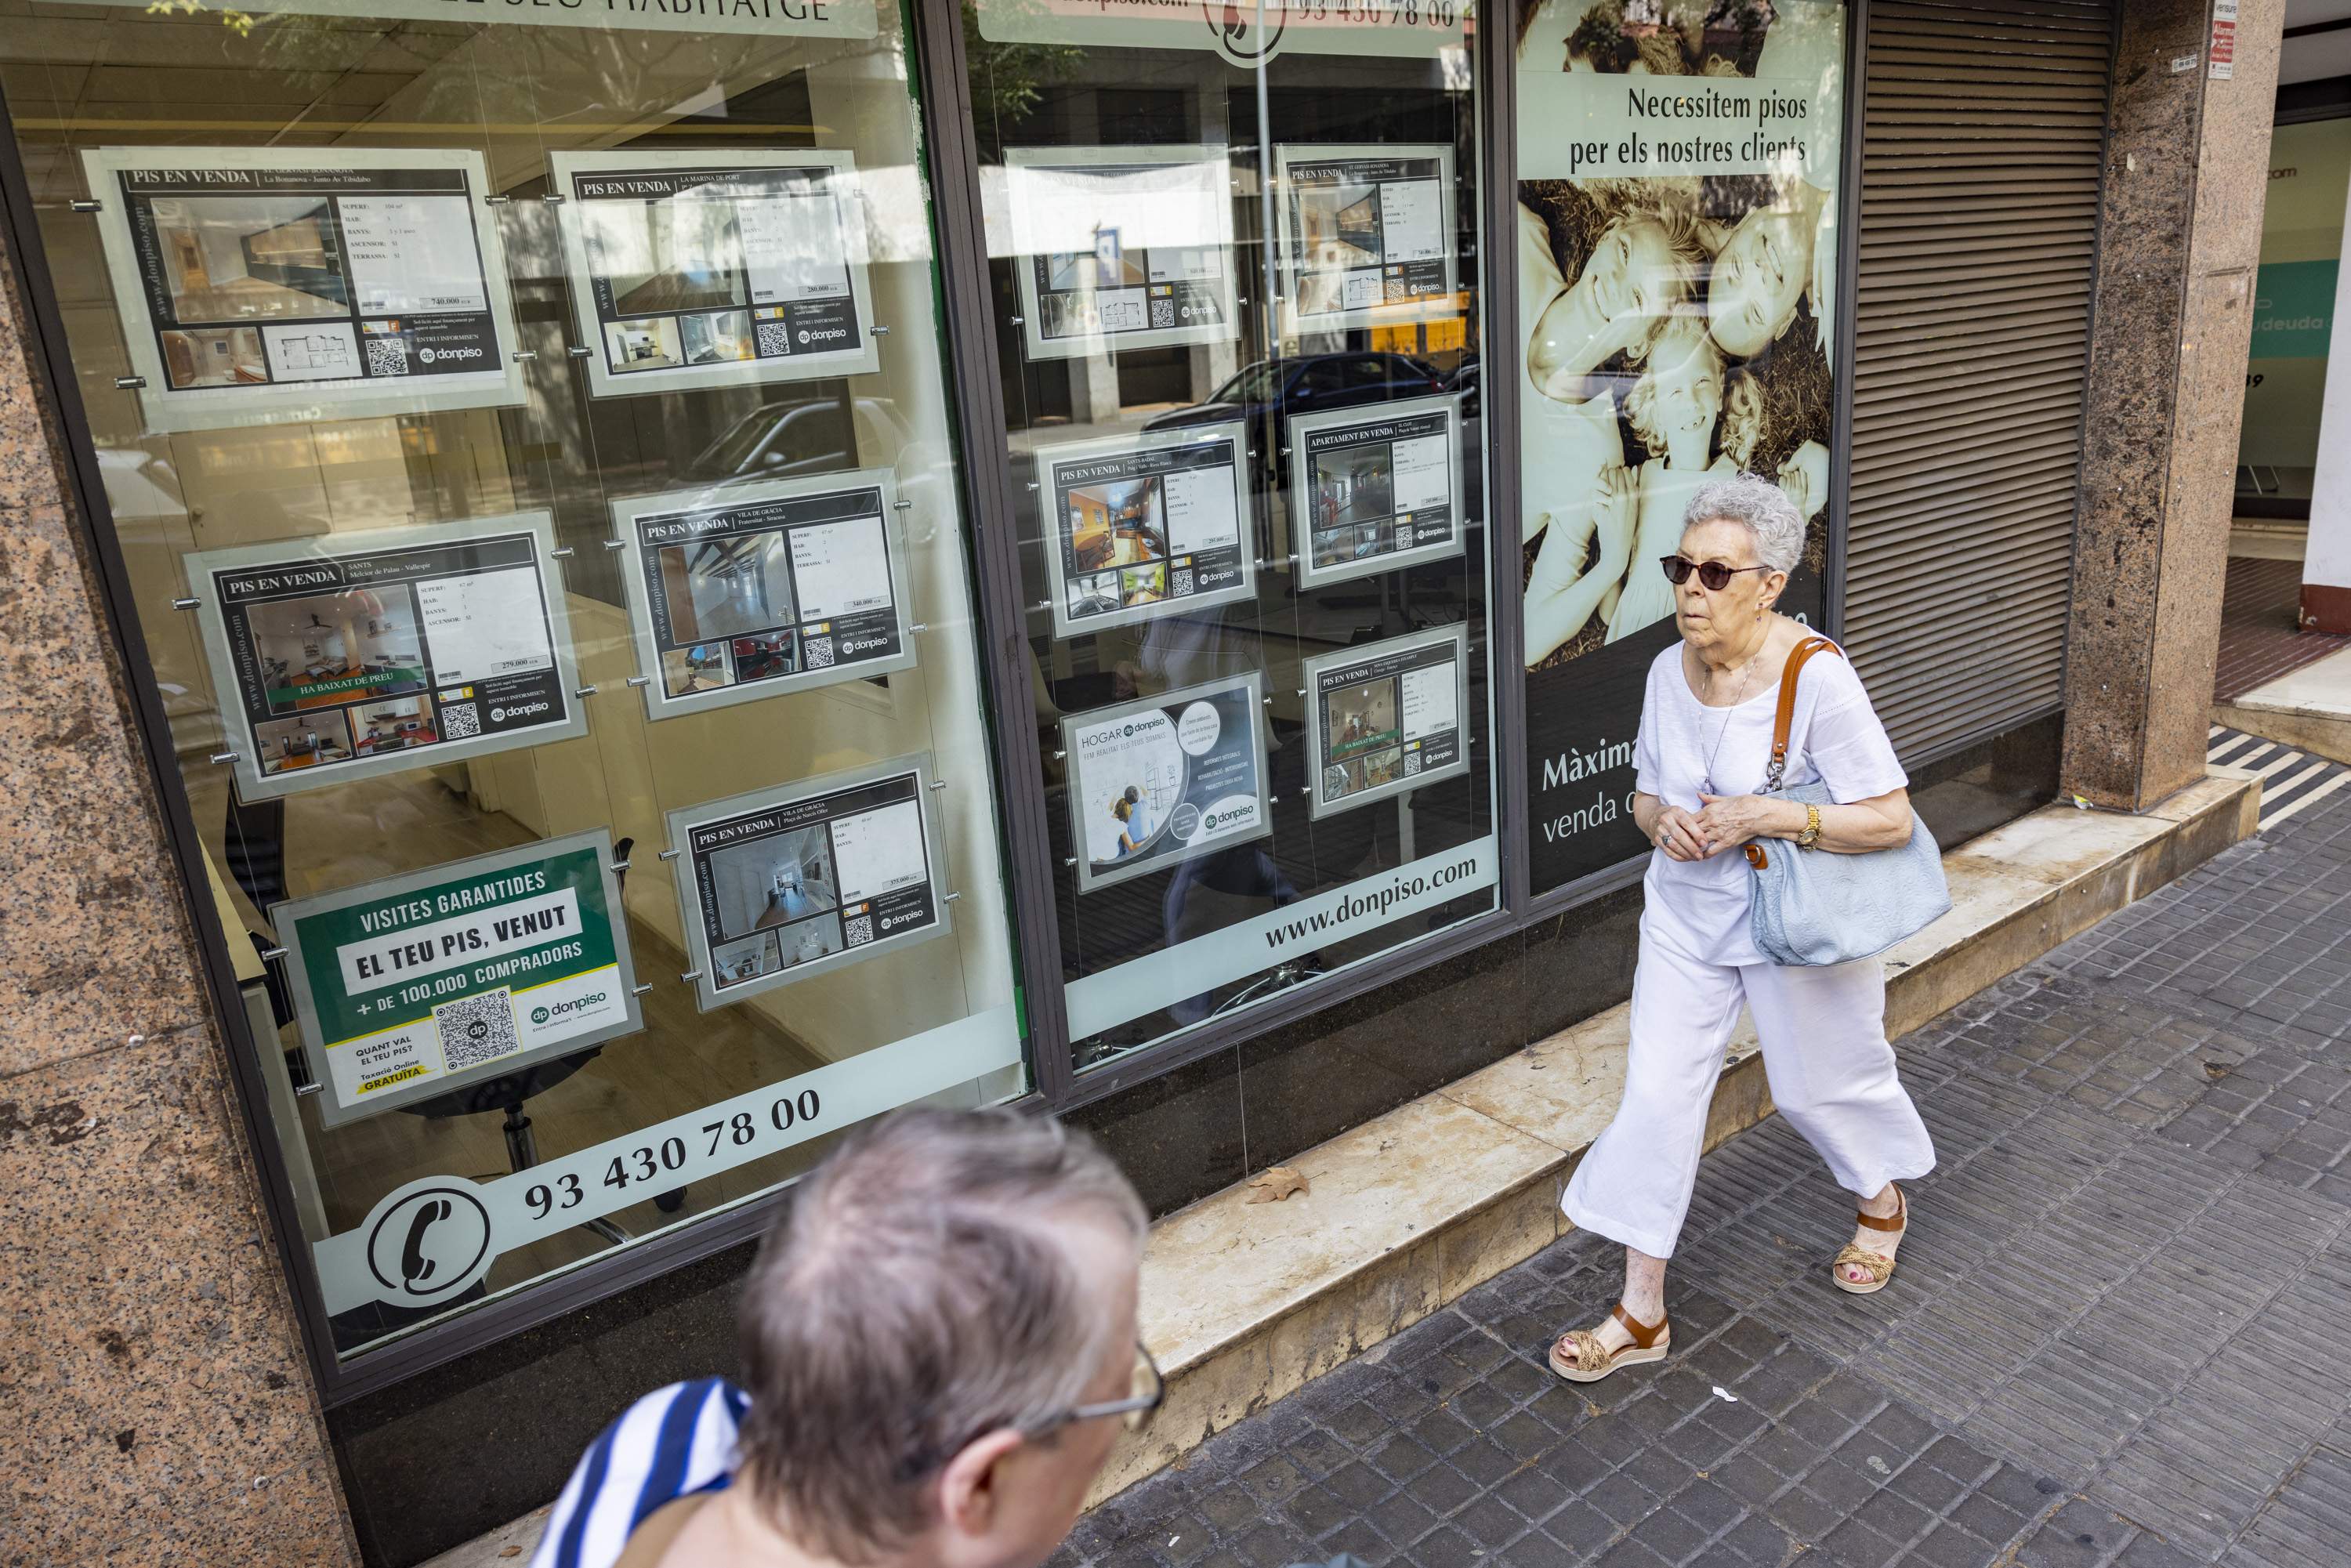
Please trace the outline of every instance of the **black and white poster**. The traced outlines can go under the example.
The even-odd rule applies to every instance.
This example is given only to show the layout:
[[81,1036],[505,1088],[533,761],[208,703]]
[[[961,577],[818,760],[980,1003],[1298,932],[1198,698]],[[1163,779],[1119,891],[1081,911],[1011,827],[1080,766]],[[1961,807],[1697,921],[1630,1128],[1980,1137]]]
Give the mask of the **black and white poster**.
[[1079,358],[1124,348],[1228,341],[1238,337],[1230,164],[1222,145],[1007,149],[1008,197],[1024,343],[1029,360]]
[[1468,771],[1468,654],[1466,629],[1455,625],[1307,659],[1302,665],[1310,695],[1311,817],[1319,819]]
[[1289,423],[1291,535],[1300,541],[1295,570],[1301,586],[1308,589],[1461,554],[1464,547],[1464,497],[1460,464],[1461,434],[1458,399],[1444,396],[1375,403],[1326,413],[1293,416]]
[[175,431],[513,404],[524,401],[503,249],[487,205],[486,167],[479,152],[439,150],[119,148],[85,152],[82,160],[142,402],[151,429]]
[[941,852],[929,810],[931,767],[927,756],[906,758],[668,812],[667,820],[699,1005],[704,1011],[829,970],[940,936],[951,928]]
[[1821,621],[1835,395],[1834,338],[1846,33],[1841,4],[1792,0],[1735,8],[1660,0],[1639,20],[1618,0],[1547,0],[1520,13],[1517,47],[1520,315],[1516,364],[1521,375],[1522,552],[1532,889],[1538,894],[1615,865],[1646,848],[1631,818],[1634,748],[1647,665],[1677,637],[1674,592],[1658,562],[1677,549],[1684,509],[1701,486],[1744,470],[1778,481],[1809,524],[1805,550],[1777,607],[1813,624]]
[[1276,148],[1278,204],[1284,228],[1285,335],[1458,316],[1454,151],[1448,144],[1341,146],[1281,145]]
[[1062,719],[1061,746],[1067,755],[1079,891],[1083,894],[1223,847],[1265,836],[1271,832],[1260,674],[1250,673]]
[[561,206],[568,269],[594,396],[614,396],[694,387],[798,380],[874,371],[880,363],[872,330],[865,220],[852,153],[812,150],[784,152],[554,152],[549,160]]
[[1249,494],[1246,427],[1231,423],[1043,447],[1036,453],[1055,634],[1064,638],[1173,612],[1191,612],[1254,596],[1254,530]]
[[321,786],[581,736],[587,732],[562,587],[552,569],[553,535],[549,514],[540,511],[458,523],[319,536],[314,538],[189,553],[183,559],[241,798],[251,802]]
[[613,502],[617,535],[629,549],[623,579],[649,716],[653,720],[912,667],[916,658],[906,619],[905,557],[891,475],[870,469],[806,479],[652,495]]

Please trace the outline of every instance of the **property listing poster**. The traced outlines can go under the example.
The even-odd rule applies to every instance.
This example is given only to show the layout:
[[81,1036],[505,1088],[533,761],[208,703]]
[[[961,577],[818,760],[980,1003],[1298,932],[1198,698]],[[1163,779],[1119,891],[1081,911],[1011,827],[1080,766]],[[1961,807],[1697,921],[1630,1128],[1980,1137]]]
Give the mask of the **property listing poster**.
[[1312,588],[1461,554],[1465,537],[1458,398],[1445,396],[1390,402],[1327,413],[1293,416],[1290,422],[1290,506],[1293,537],[1302,540],[1295,568],[1301,587]]
[[1250,673],[1062,719],[1061,745],[1067,755],[1080,893],[1089,892],[1226,846],[1265,836],[1271,832],[1260,673]]
[[1029,360],[1080,358],[1123,348],[1228,341],[1238,337],[1231,175],[1227,149],[1221,146],[1008,148],[1006,154],[1011,238],[1026,353]]
[[880,363],[871,329],[865,224],[853,155],[844,150],[782,152],[554,152],[549,160],[562,204],[568,268],[594,396],[611,396],[750,382],[778,382],[874,371]]
[[1251,598],[1255,591],[1254,534],[1248,487],[1246,426],[1233,423],[1049,446],[1036,452],[1055,634],[1063,637]]
[[952,927],[939,880],[943,861],[927,807],[931,769],[927,758],[911,758],[672,811],[666,817],[683,908],[699,1006],[705,1011],[831,969],[940,936]]
[[172,431],[519,403],[523,395],[502,246],[484,200],[487,178],[480,153],[424,150],[154,148],[90,150],[82,157],[134,373],[152,429]]
[[556,1053],[571,1051],[643,1029],[609,831],[598,829],[272,906],[270,924],[286,949],[298,1025],[321,1084],[321,1123],[331,1127]]
[[891,476],[872,470],[786,481],[628,498],[613,503],[617,528],[632,553],[624,580],[649,718],[657,719],[911,667],[916,657],[905,618],[907,588]]
[[1304,661],[1312,739],[1311,817],[1319,818],[1465,773],[1468,770],[1467,633],[1458,626],[1420,632]]
[[586,734],[563,591],[549,571],[553,544],[549,515],[534,512],[447,525],[322,536],[310,539],[189,553],[183,559],[241,797],[250,802],[344,781]]
[[1285,335],[1458,315],[1454,153],[1450,145],[1277,146],[1278,203],[1284,227]]
[[1809,523],[1806,549],[1778,608],[1817,625],[1822,616],[1837,367],[1833,364],[1847,33],[1842,5],[1806,0],[1731,8],[1673,0],[1636,8],[1617,0],[1548,0],[1521,13],[1517,48],[1522,533],[1532,888],[1539,893],[1615,865],[1646,848],[1631,818],[1634,745],[1647,665],[1677,638],[1673,592],[1657,562],[1677,550],[1685,507],[1705,483],[1745,470],[1777,481]]

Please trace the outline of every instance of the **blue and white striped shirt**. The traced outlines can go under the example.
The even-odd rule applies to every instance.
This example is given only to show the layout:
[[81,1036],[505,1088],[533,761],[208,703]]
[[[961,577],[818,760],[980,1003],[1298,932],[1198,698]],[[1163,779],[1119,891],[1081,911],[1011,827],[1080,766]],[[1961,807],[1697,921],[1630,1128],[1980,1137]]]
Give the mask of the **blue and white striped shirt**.
[[680,1497],[728,1486],[736,1465],[737,1432],[748,1403],[747,1395],[722,1379],[712,1377],[666,1386],[640,1399],[603,1431],[584,1455],[554,1506],[530,1568],[611,1568],[623,1552],[629,1536],[650,1513]]
[[[711,1377],[666,1386],[640,1399],[601,1433],[577,1467],[554,1507],[529,1568],[611,1568],[625,1549],[629,1536],[647,1516],[678,1497],[726,1488],[735,1471],[739,1425],[749,1403],[747,1394],[720,1378]],[[1364,1568],[1357,1559],[1343,1554],[1321,1568]]]

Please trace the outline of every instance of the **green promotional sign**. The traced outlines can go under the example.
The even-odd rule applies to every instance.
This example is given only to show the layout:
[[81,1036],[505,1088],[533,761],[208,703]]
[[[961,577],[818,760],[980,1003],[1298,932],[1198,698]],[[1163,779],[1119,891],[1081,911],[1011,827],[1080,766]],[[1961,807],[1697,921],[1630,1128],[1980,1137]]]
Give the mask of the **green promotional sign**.
[[2258,270],[2251,351],[2253,359],[2324,358],[2327,357],[2339,263],[2330,259],[2263,264]]
[[641,1029],[609,833],[596,830],[275,906],[271,915],[290,962],[300,1029],[324,1095],[321,1118],[328,1126]]

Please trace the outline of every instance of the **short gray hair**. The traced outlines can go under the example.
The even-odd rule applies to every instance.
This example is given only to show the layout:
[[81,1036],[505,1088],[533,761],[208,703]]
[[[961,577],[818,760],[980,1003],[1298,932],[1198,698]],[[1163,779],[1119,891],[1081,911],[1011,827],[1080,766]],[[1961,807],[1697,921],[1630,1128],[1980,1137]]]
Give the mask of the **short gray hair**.
[[1036,1430],[1079,1402],[1112,1349],[1097,1289],[1080,1278],[1061,1236],[1073,1218],[1095,1218],[1143,1245],[1146,1215],[1131,1184],[1090,1138],[1050,1119],[1006,1111],[904,1110],[853,1132],[799,1185],[747,1280],[741,1307],[741,1354],[751,1401],[740,1431],[740,1467],[755,1498],[792,1537],[840,1562],[862,1563],[899,1549],[930,1524],[925,1485],[966,1443],[999,1427]]
[[1683,514],[1683,531],[1708,521],[1728,521],[1745,527],[1752,538],[1758,560],[1776,572],[1792,572],[1802,556],[1806,523],[1794,504],[1777,483],[1750,472],[1705,485],[1692,497]]

